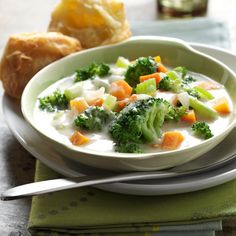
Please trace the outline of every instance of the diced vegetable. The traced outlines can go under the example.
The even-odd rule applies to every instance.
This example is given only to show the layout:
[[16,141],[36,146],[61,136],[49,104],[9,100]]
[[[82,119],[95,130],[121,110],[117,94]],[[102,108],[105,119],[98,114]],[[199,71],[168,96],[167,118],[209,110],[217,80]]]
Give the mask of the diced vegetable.
[[184,137],[180,132],[176,131],[168,131],[163,134],[163,140],[161,144],[161,148],[163,149],[172,150],[176,149],[180,146],[184,139]]
[[129,102],[134,102],[138,100],[138,95],[134,94],[132,94],[129,99],[131,101]]
[[65,128],[65,125],[63,121],[64,121],[65,115],[65,111],[57,111],[55,115],[54,115],[51,123],[57,130],[61,130]]
[[97,89],[102,88],[100,87],[104,87],[106,92],[108,92],[110,87],[110,84],[108,80],[102,79],[98,77],[95,77],[94,81],[93,79],[92,82],[96,88]]
[[213,109],[215,109],[218,113],[225,114],[231,113],[230,112],[230,107],[228,102],[226,98],[225,97],[221,97],[223,98],[220,98],[215,101],[214,102]]
[[189,94],[186,92],[181,92],[183,93],[179,93],[177,96],[177,98],[181,104],[187,108],[189,108]]
[[171,70],[173,71],[169,71],[167,74],[168,77],[172,80],[179,80],[180,79],[178,75],[175,71]]
[[153,79],[150,79],[143,82],[137,85],[136,90],[135,90],[137,94],[144,94],[153,95],[156,91],[157,90],[156,85],[156,81],[153,77]]
[[103,104],[103,107],[107,110],[113,111],[116,105],[117,98],[111,95],[108,95],[105,100]]
[[162,63],[158,63],[158,72],[162,72],[165,73],[168,71],[167,69]]
[[157,86],[158,85],[162,78],[160,77],[159,73],[155,73],[151,74],[142,76],[140,76],[139,80],[140,78],[140,82],[143,82],[150,79],[155,78],[156,82]]
[[196,122],[196,118],[194,110],[189,110],[187,114],[181,116],[181,120],[185,122],[191,123],[195,123]]
[[190,105],[196,112],[197,113],[204,118],[209,119],[214,119],[218,117],[218,115],[216,111],[210,107],[206,105],[202,102],[191,96],[190,95],[189,103],[190,101]]
[[75,131],[70,138],[71,143],[74,145],[79,146],[84,144],[90,141],[90,139],[78,131]]
[[161,57],[159,56],[155,56],[157,57],[154,57],[155,62],[158,64],[158,70],[156,71],[166,73],[168,71],[166,67],[162,64],[161,59]]
[[155,62],[157,63],[161,63],[161,57],[159,56],[155,56],[157,57],[154,57]]
[[217,89],[221,88],[222,87],[218,84],[213,82],[202,82],[198,84],[198,87],[200,87],[206,90]]
[[116,62],[116,65],[117,67],[126,68],[130,65],[130,61],[129,60],[125,58],[120,56],[120,58],[119,56]]
[[127,98],[123,100],[117,102],[118,106],[118,110],[120,111],[120,110],[124,109],[124,107],[131,101]]
[[74,112],[80,113],[84,112],[89,106],[85,99],[83,98],[85,97],[80,97],[75,99],[74,99],[70,101],[70,106],[71,110],[76,111]]
[[194,88],[199,94],[202,99],[210,100],[214,98],[214,96],[209,92],[203,88],[196,86]]
[[92,104],[94,106],[102,106],[104,102],[104,99],[103,98],[99,98],[95,100]]
[[124,80],[124,76],[118,75],[111,75],[108,80],[109,80],[109,82],[110,84],[117,81],[122,80]]
[[84,92],[85,101],[86,100],[89,105],[92,105],[94,102],[95,101],[100,98],[104,98],[105,88],[103,87],[99,88],[101,89],[95,90],[87,90],[85,94]]
[[132,92],[132,88],[127,82],[123,80],[118,80],[120,81],[116,81],[112,83],[110,89],[109,93],[114,96],[119,100],[122,100],[126,98],[130,97],[130,96]]
[[81,96],[83,92],[83,88],[82,84],[78,83],[75,84],[70,87],[66,89],[65,89],[64,93],[68,100],[70,100],[77,97]]

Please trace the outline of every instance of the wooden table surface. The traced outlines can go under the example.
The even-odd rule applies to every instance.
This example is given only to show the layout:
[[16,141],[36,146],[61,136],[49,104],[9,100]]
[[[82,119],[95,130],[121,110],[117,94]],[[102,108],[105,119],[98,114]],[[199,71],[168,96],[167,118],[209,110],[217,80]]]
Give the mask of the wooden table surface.
[[[10,34],[22,32],[45,31],[47,27],[50,17],[50,13],[54,6],[60,0],[26,0],[22,1],[16,0],[0,0],[0,54]],[[0,137],[1,141],[0,154],[0,192],[11,187],[33,181],[35,160],[31,155],[26,152],[16,140],[9,130],[0,111]],[[26,228],[30,206],[30,199],[19,200],[8,202],[0,202],[0,236],[10,235],[12,236],[29,235]],[[207,16],[212,17],[226,21],[229,25],[232,46],[231,51],[236,53],[236,15],[235,17],[236,4],[236,0],[209,0],[209,4]],[[157,13],[156,0],[125,0],[127,11],[127,16],[129,20],[137,20],[141,21],[148,20],[161,20]],[[225,222],[224,232],[216,235],[235,235],[229,226],[229,222]],[[0,84],[0,97],[2,97],[3,90]]]

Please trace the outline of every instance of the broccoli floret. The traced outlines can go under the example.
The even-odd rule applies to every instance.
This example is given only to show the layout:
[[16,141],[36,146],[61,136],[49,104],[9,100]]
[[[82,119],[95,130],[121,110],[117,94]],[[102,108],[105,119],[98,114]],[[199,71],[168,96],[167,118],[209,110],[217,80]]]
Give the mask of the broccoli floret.
[[171,79],[169,76],[165,76],[159,83],[158,85],[158,89],[166,91],[171,91],[177,93],[182,92],[180,91],[184,91],[186,92],[190,95],[199,99],[200,97],[198,91],[193,88],[192,88],[182,80],[180,78],[176,77],[175,79]]
[[188,75],[188,71],[186,67],[177,67],[173,70],[180,73],[181,74],[181,78],[182,78],[184,83],[191,83],[196,81],[197,80],[190,75]]
[[170,79],[168,76],[166,76],[159,82],[158,87],[160,90],[169,91],[171,90],[171,86]]
[[132,142],[121,143],[123,142],[119,143],[116,143],[115,147],[115,151],[117,152],[128,153],[143,153],[142,149],[140,148],[139,144]]
[[101,77],[106,75],[109,74],[110,68],[108,64],[103,63],[99,64],[93,63],[87,68],[82,68],[77,70],[76,73],[76,77],[75,82],[78,82],[90,79],[94,79],[95,74],[96,75],[101,76]]
[[186,75],[183,79],[183,83],[188,84],[193,82],[197,82],[195,81],[197,80],[190,75]]
[[183,78],[187,75],[188,69],[187,71],[186,67],[183,67],[179,66],[181,67],[176,67],[174,70],[177,72],[181,73],[181,77]]
[[153,58],[149,56],[150,57],[141,57],[136,60],[133,64],[129,65],[129,66],[125,74],[125,80],[128,84],[134,88],[139,82],[140,84],[139,78],[140,76],[154,73],[157,71],[158,65]]
[[69,102],[64,93],[63,93],[59,90],[55,90],[51,95],[40,98],[39,99],[39,107],[41,110],[45,110],[49,112],[53,112],[59,110],[64,110],[68,108],[68,102]]
[[212,132],[209,126],[206,122],[197,122],[192,125],[192,130],[194,133],[196,135],[204,139],[208,139],[214,136],[212,133]]
[[173,70],[180,73],[181,74],[182,82],[182,83],[187,85],[188,84],[196,81],[197,80],[190,75],[188,75],[188,71],[186,67],[177,67]]
[[82,68],[76,71],[76,75],[75,82],[78,82],[90,79],[92,79],[92,75],[90,74],[89,69],[85,68]]
[[181,88],[181,80],[178,78],[177,78],[174,80],[167,76],[166,76],[159,82],[158,87],[161,90],[167,91],[180,92]]
[[[133,150],[133,143],[137,144],[146,143],[151,143],[157,141],[161,134],[161,128],[163,124],[167,110],[166,106],[163,102],[163,99],[155,98],[149,98],[145,100],[138,100],[135,102],[130,104],[123,109],[116,117],[111,124],[110,129],[110,133],[113,139],[118,146],[118,147],[125,143],[132,143],[130,152],[134,151]],[[121,148],[117,150],[122,150]],[[125,148],[129,147],[129,145]]]
[[90,71],[91,75],[97,75],[102,77],[103,76],[107,75],[109,73],[110,69],[109,65],[104,63],[99,64],[93,63],[89,68],[89,73]]
[[81,114],[78,115],[74,121],[75,126],[85,130],[96,131],[101,131],[104,125],[110,120],[114,117],[114,113],[110,111],[104,109],[104,108],[96,106],[92,106],[87,109]]
[[182,84],[182,87],[183,91],[187,92],[190,96],[195,97],[198,99],[200,99],[201,96],[200,95],[198,91],[194,88],[192,88],[185,84]]
[[165,120],[168,121],[179,121],[181,116],[185,114],[186,114],[187,110],[187,108],[183,106],[176,107],[171,105],[168,101],[164,100],[164,104],[165,104],[167,108],[167,112],[165,116]]

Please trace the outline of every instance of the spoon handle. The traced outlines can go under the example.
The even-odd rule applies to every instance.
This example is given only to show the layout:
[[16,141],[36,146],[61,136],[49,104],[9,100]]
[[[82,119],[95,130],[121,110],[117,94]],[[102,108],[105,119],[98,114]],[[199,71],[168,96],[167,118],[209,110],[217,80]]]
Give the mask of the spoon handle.
[[74,178],[60,179],[55,179],[37,182],[21,185],[7,190],[1,194],[1,200],[5,201],[34,196],[43,194],[53,192],[69,189],[95,185],[126,181],[140,180],[153,179],[160,179],[169,177],[180,176],[177,172],[156,171],[154,172],[137,172],[125,174],[121,174],[109,176],[108,175],[100,176],[83,176]]

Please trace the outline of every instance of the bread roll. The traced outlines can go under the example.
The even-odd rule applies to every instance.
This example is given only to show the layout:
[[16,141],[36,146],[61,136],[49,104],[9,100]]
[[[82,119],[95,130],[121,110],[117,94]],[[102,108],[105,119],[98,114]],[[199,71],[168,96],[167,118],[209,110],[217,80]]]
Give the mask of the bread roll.
[[5,48],[3,56],[1,60],[0,69],[0,79],[2,80],[3,86],[7,94],[15,98],[20,98],[24,88],[29,80],[41,69],[52,62],[67,55],[77,51],[81,50],[81,46],[79,41],[71,37],[65,36],[60,33],[50,32],[46,33],[34,33],[20,34],[12,35],[9,39]]
[[48,31],[56,31],[77,38],[81,43],[83,48],[89,48],[94,47],[100,45],[108,44],[112,44],[126,39],[131,35],[130,29],[128,23],[126,19],[124,5],[121,0],[62,0],[56,7],[52,14],[52,16]]

